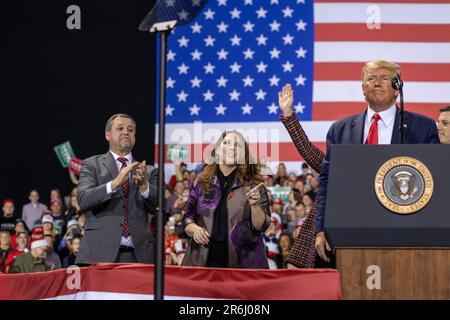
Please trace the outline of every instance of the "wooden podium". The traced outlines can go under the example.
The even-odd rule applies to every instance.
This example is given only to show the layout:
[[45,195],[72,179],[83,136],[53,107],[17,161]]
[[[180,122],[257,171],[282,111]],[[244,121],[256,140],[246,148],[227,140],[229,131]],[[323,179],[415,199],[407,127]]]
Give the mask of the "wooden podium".
[[[434,300],[450,299],[450,248],[336,248],[336,255],[337,267],[340,273],[344,299],[351,300],[372,300],[376,299],[391,300],[403,300],[407,299]],[[378,286],[373,284],[379,276]]]
[[[332,145],[326,205],[325,228],[328,238],[336,253],[336,261],[342,283],[344,299],[382,299],[386,300],[423,299],[450,299],[450,206],[448,201],[450,189],[450,171],[447,166],[450,155],[450,145],[382,145],[374,146],[352,145]],[[408,214],[395,213],[385,207],[380,201],[375,178],[379,176],[380,168],[396,157],[407,157],[419,160],[422,166],[416,166],[418,172],[425,166],[433,177],[434,188],[429,202],[418,211]],[[393,192],[396,185],[391,182],[396,176],[388,169],[382,184],[388,191]],[[401,164],[400,175],[407,171],[408,164]],[[414,181],[420,181],[419,173]]]

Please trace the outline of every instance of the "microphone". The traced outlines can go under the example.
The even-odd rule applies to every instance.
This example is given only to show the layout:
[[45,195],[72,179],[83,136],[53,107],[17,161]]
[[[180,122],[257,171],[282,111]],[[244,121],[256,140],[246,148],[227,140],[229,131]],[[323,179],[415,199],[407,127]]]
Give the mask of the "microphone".
[[401,90],[403,87],[403,82],[400,77],[400,75],[396,73],[393,79],[392,80],[392,87],[396,90]]

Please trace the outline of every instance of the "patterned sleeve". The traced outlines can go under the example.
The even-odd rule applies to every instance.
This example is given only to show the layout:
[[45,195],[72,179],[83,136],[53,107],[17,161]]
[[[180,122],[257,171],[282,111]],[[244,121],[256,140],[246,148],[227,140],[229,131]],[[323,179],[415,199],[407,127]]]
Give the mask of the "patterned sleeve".
[[280,116],[280,119],[284,125],[287,130],[299,153],[310,167],[317,172],[321,171],[322,162],[325,156],[323,152],[311,143],[297,118],[295,112],[288,117]]
[[289,254],[287,260],[288,263],[290,263],[299,268],[313,268],[314,266],[316,253],[315,248],[315,226],[316,222],[315,215],[315,205],[309,214],[300,228],[299,233]]
[[198,198],[200,190],[200,183],[197,179],[192,185],[190,189],[190,193],[185,207],[185,213],[183,217],[183,223],[185,227],[189,224],[191,223],[195,223],[196,221],[196,213]]

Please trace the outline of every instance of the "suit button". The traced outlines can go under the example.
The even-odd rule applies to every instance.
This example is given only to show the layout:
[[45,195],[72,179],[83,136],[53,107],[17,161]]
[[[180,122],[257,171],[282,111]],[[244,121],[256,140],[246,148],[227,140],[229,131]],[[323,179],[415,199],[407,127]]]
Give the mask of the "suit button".
[[120,223],[121,228],[123,225],[123,223]]

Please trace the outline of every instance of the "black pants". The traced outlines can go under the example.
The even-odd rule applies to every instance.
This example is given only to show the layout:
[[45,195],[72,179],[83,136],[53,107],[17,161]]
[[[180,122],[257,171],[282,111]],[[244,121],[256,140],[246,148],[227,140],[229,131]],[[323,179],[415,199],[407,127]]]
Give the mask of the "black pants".
[[136,257],[134,251],[122,252],[120,250],[116,258],[115,263],[136,263],[138,262]]
[[327,251],[326,250],[327,257],[332,261],[328,262],[324,261],[319,255],[316,255],[315,265],[314,268],[325,268],[336,269],[336,257],[334,253]]
[[206,267],[224,268],[228,268],[228,243],[226,242],[216,242],[212,241],[209,245],[209,250]]

